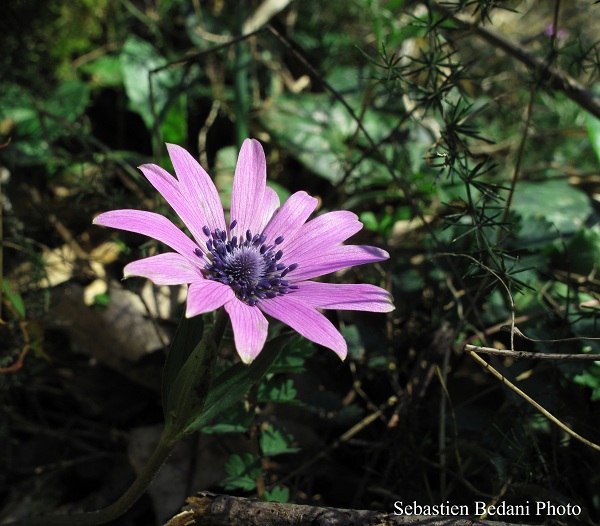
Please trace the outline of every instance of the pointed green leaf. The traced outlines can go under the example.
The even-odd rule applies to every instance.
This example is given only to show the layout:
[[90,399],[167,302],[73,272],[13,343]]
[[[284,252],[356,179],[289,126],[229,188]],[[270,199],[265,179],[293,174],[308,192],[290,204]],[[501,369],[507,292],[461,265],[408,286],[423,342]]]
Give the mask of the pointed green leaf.
[[172,438],[178,439],[184,434],[191,431],[190,426],[202,412],[207,397],[214,373],[217,353],[216,345],[211,338],[204,338],[194,349],[181,368],[172,386],[168,399],[165,416],[165,433]]
[[163,409],[166,419],[169,398],[173,385],[183,365],[202,338],[203,331],[204,327],[203,318],[199,316],[192,318],[186,318],[183,313],[170,347],[163,369],[162,386],[162,399]]
[[292,336],[288,333],[273,338],[265,347],[256,359],[249,366],[239,362],[220,375],[213,384],[203,409],[194,421],[187,427],[186,433],[200,429],[211,421],[222,412],[229,408],[243,397],[250,388],[264,376]]

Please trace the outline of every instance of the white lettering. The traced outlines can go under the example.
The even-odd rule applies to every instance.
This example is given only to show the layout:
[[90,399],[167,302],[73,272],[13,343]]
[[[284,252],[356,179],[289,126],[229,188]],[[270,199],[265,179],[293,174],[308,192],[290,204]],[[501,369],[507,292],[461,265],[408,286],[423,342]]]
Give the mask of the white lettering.
[[536,504],[536,515],[541,515],[543,510],[545,510],[546,506],[546,502],[542,502],[538,501]]
[[527,505],[514,505],[513,507],[514,509],[512,515],[518,515],[525,516],[529,515],[529,506]]
[[483,515],[486,511],[486,506],[485,502],[481,501],[475,501],[475,514],[478,515]]
[[548,501],[543,502],[537,502],[536,509],[536,515],[541,515],[543,511],[545,516],[563,516],[567,515],[569,516],[573,515],[575,516],[579,516],[581,512],[581,507],[577,505],[573,505],[569,503],[565,505],[555,505]]

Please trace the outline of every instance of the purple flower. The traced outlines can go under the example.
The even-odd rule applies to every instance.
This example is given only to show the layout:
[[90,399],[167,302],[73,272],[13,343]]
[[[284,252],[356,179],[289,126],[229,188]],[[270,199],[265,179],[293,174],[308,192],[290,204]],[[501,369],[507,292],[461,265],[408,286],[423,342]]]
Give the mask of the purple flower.
[[[556,38],[560,40],[565,40],[569,37],[570,33],[569,29],[563,28],[559,28],[556,34]],[[552,37],[555,33],[555,29],[554,24],[550,23],[545,27],[543,32],[545,36]]]
[[388,253],[375,247],[341,244],[363,227],[355,214],[348,211],[328,212],[307,222],[318,201],[303,191],[294,193],[281,207],[277,194],[266,185],[266,160],[259,141],[247,139],[241,148],[234,176],[230,210],[230,223],[226,222],[218,192],[208,174],[187,151],[177,145],[167,145],[177,179],[155,164],[142,165],[140,170],[177,213],[193,237],[189,237],[165,217],[152,212],[133,210],[117,210],[104,213],[95,218],[94,223],[146,235],[162,242],[174,250],[129,263],[124,270],[124,277],[143,276],[160,285],[189,284],[186,317],[192,317],[224,306],[231,320],[236,348],[242,360],[248,364],[261,352],[267,336],[268,323],[263,313],[284,322],[303,336],[334,351],[344,360],[348,347],[341,334],[318,309],[331,309],[388,312],[394,309],[391,296],[385,289],[367,284],[335,284],[314,282],[310,279],[356,265],[388,259]]

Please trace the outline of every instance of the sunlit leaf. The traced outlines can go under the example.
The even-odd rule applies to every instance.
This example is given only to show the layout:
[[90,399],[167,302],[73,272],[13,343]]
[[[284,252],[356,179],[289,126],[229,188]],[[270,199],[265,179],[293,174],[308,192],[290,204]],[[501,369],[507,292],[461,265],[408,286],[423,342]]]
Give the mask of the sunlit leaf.
[[592,211],[589,199],[585,193],[563,180],[550,180],[537,183],[525,181],[518,184],[513,199],[512,208],[526,220],[531,217],[538,218],[543,218],[554,225],[558,232],[565,234],[574,233],[582,227]]
[[[365,185],[387,177],[387,173],[380,163],[371,156],[363,156],[361,145],[369,145],[358,129],[358,125],[346,108],[329,94],[297,94],[293,96],[280,95],[261,116],[262,122],[281,145],[304,164],[311,171],[335,184],[343,180],[349,168],[353,168],[353,176]],[[390,132],[393,125],[393,118],[383,112],[369,111],[361,116],[361,123],[375,140]],[[356,135],[357,141],[352,144],[351,139]],[[360,109],[355,104],[355,111]]]
[[[167,69],[151,75],[152,71],[165,65],[167,61],[151,44],[135,36],[130,36],[124,44],[120,57],[121,68],[125,87],[131,109],[139,113],[149,130],[152,130],[156,120],[162,121],[179,89],[182,73],[180,69]],[[150,82],[152,82],[154,101],[153,109],[150,93]]]
[[596,155],[599,165],[600,163],[600,119],[597,118],[588,113],[586,115],[586,125],[589,138],[593,149]]

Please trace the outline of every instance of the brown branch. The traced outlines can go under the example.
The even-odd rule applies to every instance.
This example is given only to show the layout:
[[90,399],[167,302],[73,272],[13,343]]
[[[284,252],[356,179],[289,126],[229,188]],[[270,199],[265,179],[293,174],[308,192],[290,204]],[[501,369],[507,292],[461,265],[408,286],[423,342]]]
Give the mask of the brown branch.
[[261,501],[224,495],[218,495],[208,492],[201,492],[196,496],[188,498],[186,510],[169,520],[164,526],[266,526],[270,525],[285,526],[348,526],[352,525],[373,526],[417,525],[424,526],[517,526],[511,523],[480,520],[475,518],[409,515],[394,515],[392,508],[391,513],[364,510],[342,509]]
[[498,355],[518,359],[540,359],[551,360],[574,361],[600,361],[600,355],[596,354],[564,354],[543,353],[491,348],[467,344],[464,348],[468,351],[479,353]]
[[[16,372],[22,368],[25,358],[27,354],[31,348],[29,335],[27,331],[27,325],[25,321],[19,323],[23,335],[24,343],[23,347],[16,361],[9,366],[5,367],[0,367],[0,374],[12,373]],[[0,289],[2,285],[0,282]]]
[[599,445],[588,440],[571,429],[565,424],[553,415],[537,402],[511,382],[501,373],[470,349],[465,348],[466,353],[505,385],[525,400],[551,421],[572,437],[588,446],[596,451],[600,451],[600,445]]
[[575,79],[551,66],[546,61],[535,55],[518,43],[507,38],[493,30],[484,28],[470,21],[457,17],[453,11],[434,2],[428,2],[430,6],[445,17],[458,24],[461,28],[470,32],[490,44],[502,50],[522,63],[537,74],[552,88],[563,92],[569,98],[575,102],[581,107],[596,117],[600,119],[600,98],[594,95]]

